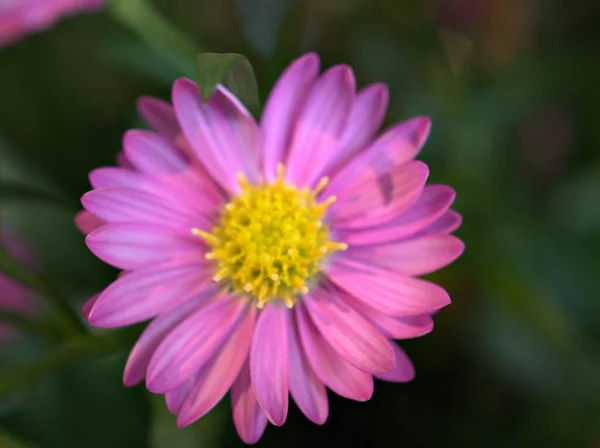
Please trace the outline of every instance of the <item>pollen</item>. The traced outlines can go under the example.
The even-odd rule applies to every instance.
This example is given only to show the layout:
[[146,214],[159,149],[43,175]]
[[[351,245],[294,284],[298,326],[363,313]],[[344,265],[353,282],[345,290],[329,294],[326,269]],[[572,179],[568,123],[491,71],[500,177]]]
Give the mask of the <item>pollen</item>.
[[314,281],[321,269],[323,260],[330,254],[347,248],[346,244],[329,240],[329,227],[322,220],[327,209],[336,199],[332,196],[319,203],[317,197],[327,183],[327,178],[323,178],[314,189],[299,189],[284,181],[285,169],[281,164],[278,168],[278,177],[275,182],[252,185],[240,173],[237,178],[242,191],[224,207],[217,225],[208,233],[194,228],[191,233],[202,238],[211,249],[204,256],[215,264],[214,281],[222,283],[233,290],[254,300],[258,309],[272,301],[281,301],[290,309],[300,296],[308,292],[310,284]]

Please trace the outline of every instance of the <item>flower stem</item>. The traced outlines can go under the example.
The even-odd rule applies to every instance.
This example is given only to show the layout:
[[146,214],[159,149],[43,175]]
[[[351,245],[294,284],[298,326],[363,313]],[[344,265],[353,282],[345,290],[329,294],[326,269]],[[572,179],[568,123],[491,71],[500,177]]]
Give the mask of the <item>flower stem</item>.
[[48,340],[57,340],[61,339],[61,336],[57,329],[49,325],[44,322],[33,320],[27,317],[6,311],[0,310],[0,323],[5,323],[12,327],[25,333],[36,334]]
[[62,208],[66,210],[77,210],[77,204],[72,202],[64,197],[38,188],[27,184],[17,182],[5,181],[0,181],[0,199],[5,202],[12,201],[19,201],[38,202],[44,204],[51,204]]
[[76,336],[51,350],[39,359],[28,365],[20,367],[13,366],[0,371],[0,399],[7,395],[43,378],[58,372],[78,361],[86,358],[105,355],[122,346],[124,341],[129,342],[130,336],[126,330],[102,335],[92,335]]
[[167,51],[185,58],[194,60],[201,51],[199,47],[193,40],[165,18],[156,7],[147,0],[113,0],[108,7],[109,11],[115,19],[127,27],[137,35],[147,44],[154,49],[163,52]]
[[0,247],[0,270],[20,283],[36,292],[53,305],[57,312],[61,322],[67,332],[74,334],[78,334],[87,333],[87,330],[78,315],[73,309],[67,300],[53,284],[49,279],[42,275],[30,272],[25,266],[10,256],[6,250]]

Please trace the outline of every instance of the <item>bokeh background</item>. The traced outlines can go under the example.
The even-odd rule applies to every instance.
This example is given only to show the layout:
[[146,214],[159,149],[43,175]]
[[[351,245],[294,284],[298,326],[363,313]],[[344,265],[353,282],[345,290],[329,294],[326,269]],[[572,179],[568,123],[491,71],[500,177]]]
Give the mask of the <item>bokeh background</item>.
[[[405,385],[378,383],[370,403],[355,403],[330,394],[330,418],[322,428],[307,421],[292,404],[289,420],[283,428],[269,427],[258,446],[495,447],[596,448],[600,442],[600,200],[600,34],[598,30],[600,4],[594,0],[199,0],[157,0],[149,5],[194,41],[192,47],[182,42],[139,0],[115,0],[101,13],[68,18],[53,28],[0,51],[0,217],[36,252],[39,265],[76,307],[115,278],[116,273],[89,253],[72,221],[82,194],[89,188],[87,173],[96,166],[113,164],[125,129],[143,126],[134,109],[137,96],[149,94],[167,99],[175,77],[194,76],[193,51],[244,53],[255,67],[263,100],[283,66],[306,50],[318,50],[325,66],[348,62],[355,69],[359,85],[384,80],[392,92],[387,124],[421,114],[433,117],[432,137],[419,157],[431,166],[430,181],[448,183],[458,191],[455,207],[465,218],[458,235],[468,246],[461,260],[431,277],[450,291],[454,303],[436,316],[436,328],[432,334],[403,344],[417,365],[417,380]],[[43,358],[58,348],[33,336],[22,336],[0,350],[0,448],[184,448],[240,446],[225,402],[188,429],[178,430],[163,401],[140,388],[123,388],[121,374],[131,341],[119,342],[109,350],[74,350],[56,360]]]

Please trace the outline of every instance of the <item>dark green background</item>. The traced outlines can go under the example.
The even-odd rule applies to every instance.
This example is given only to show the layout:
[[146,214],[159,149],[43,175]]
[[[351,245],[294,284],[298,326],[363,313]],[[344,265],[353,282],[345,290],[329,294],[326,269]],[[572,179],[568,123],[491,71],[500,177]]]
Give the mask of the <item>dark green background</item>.
[[[284,66],[306,49],[319,51],[324,66],[348,62],[355,69],[359,85],[384,80],[392,92],[387,124],[421,114],[433,117],[432,135],[420,157],[432,167],[430,181],[448,183],[458,191],[455,207],[465,218],[458,235],[466,242],[466,252],[457,263],[430,277],[449,290],[454,303],[436,316],[436,328],[431,335],[403,344],[417,366],[417,379],[408,385],[378,384],[370,403],[353,403],[330,394],[330,418],[322,428],[307,421],[294,406],[284,428],[269,427],[259,446],[543,447],[594,448],[600,441],[600,295],[598,288],[600,237],[600,60],[599,5],[596,0],[304,0],[161,0],[154,4],[205,51],[244,53],[256,68],[262,99]],[[142,125],[135,113],[135,98],[146,93],[168,99],[171,82],[179,75],[193,75],[193,60],[146,46],[138,36],[106,12],[65,20],[52,30],[0,51],[0,193],[2,218],[35,249],[48,273],[77,305],[112,280],[116,273],[90,255],[72,221],[80,195],[88,189],[87,172],[100,165],[112,164],[126,129]],[[170,448],[238,446],[227,402],[187,430],[177,430],[160,397],[154,397],[142,388],[125,389],[120,380],[128,346],[112,356],[81,360],[0,400],[0,447],[99,448]],[[42,356],[51,346],[33,338],[21,338],[0,354],[3,372]]]

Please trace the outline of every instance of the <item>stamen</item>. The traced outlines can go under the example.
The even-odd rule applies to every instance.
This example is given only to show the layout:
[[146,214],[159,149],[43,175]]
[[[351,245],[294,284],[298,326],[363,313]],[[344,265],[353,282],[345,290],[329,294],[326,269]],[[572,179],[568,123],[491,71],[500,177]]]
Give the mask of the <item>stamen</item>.
[[316,196],[321,192],[322,192],[324,188],[325,188],[329,181],[329,179],[326,175],[325,177],[321,178],[314,191],[313,193],[315,197]]
[[198,236],[204,239],[209,245],[214,246],[218,245],[220,241],[219,240],[219,239],[212,234],[209,233],[196,228],[194,228],[190,231],[193,235]]
[[283,164],[279,163],[276,168],[278,176],[278,180],[284,180],[285,176],[285,167]]
[[243,189],[247,188],[249,185],[249,184],[246,178],[243,173],[239,172],[237,174],[237,178],[238,182]]

